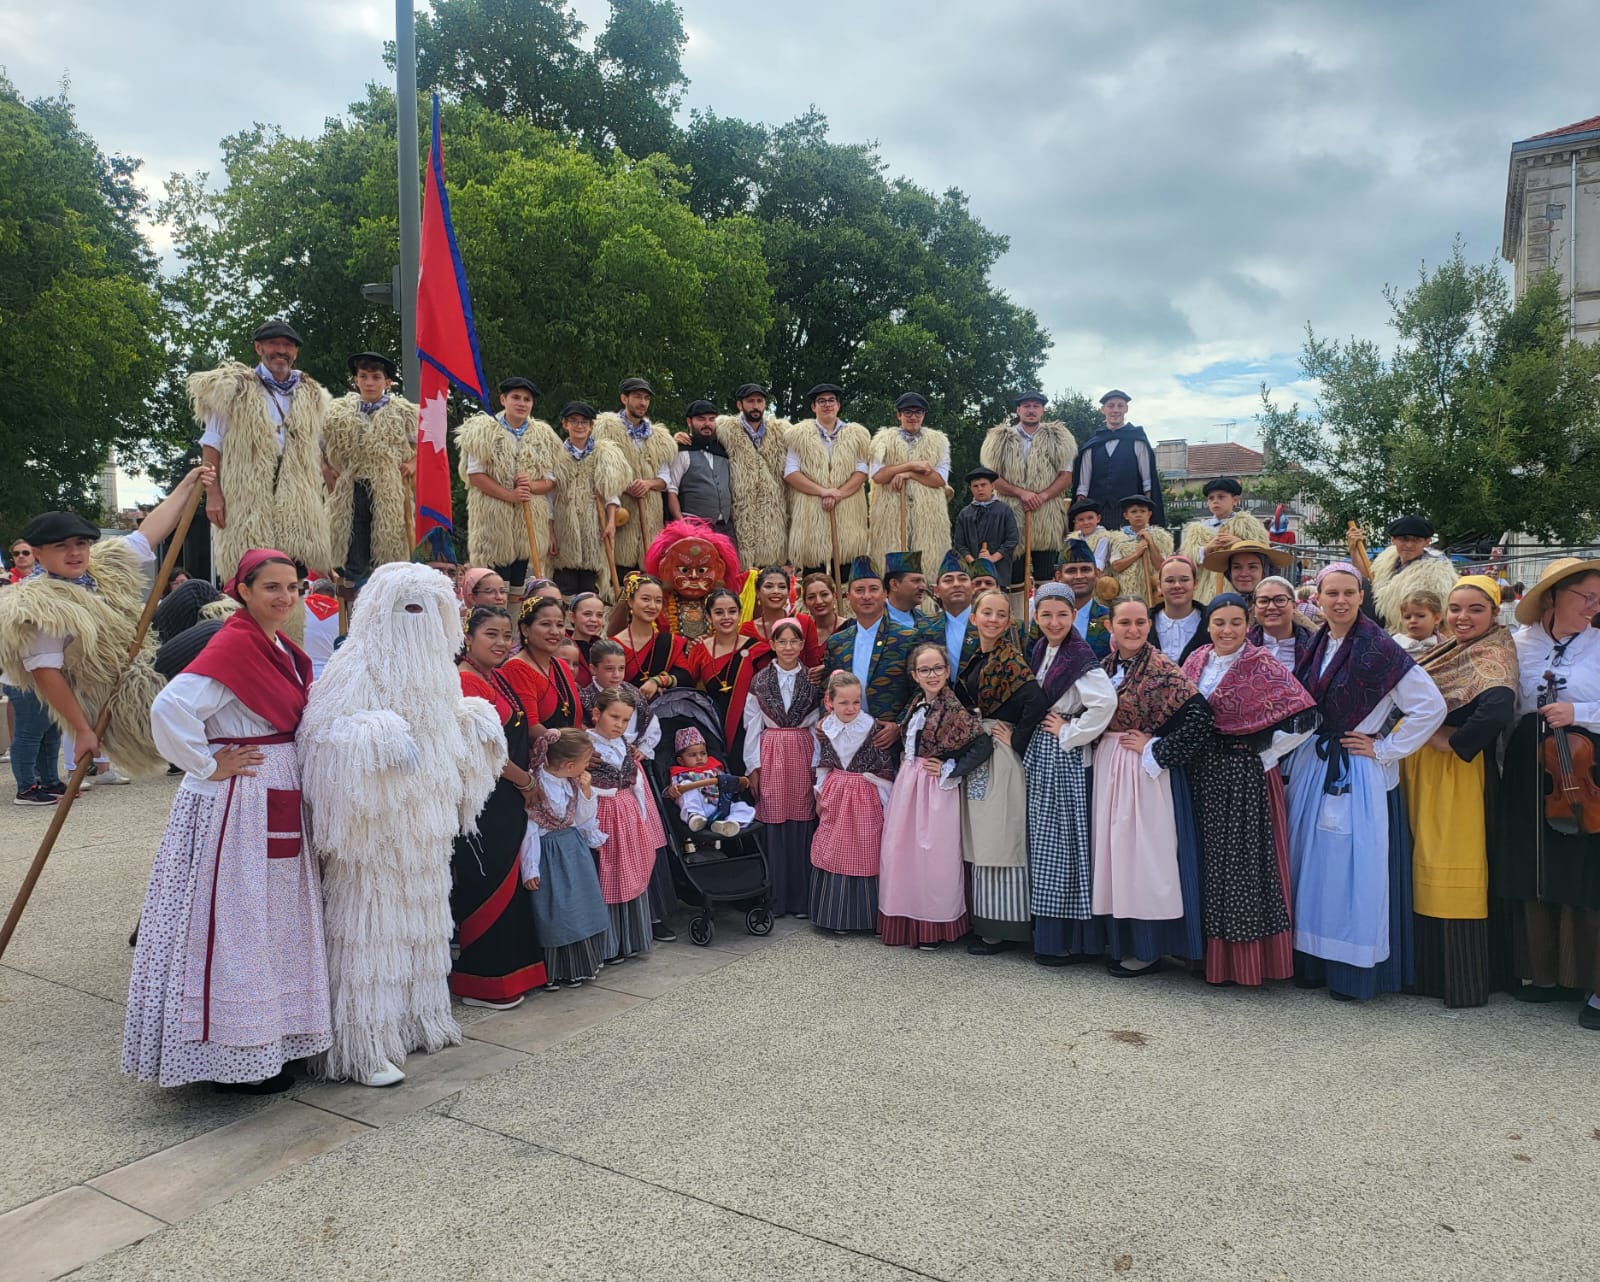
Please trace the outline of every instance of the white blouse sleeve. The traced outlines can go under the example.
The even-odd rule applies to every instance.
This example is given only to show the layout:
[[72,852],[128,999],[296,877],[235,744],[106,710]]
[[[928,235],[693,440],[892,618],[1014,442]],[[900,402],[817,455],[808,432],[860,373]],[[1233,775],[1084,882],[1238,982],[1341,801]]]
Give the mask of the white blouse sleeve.
[[607,836],[600,830],[597,820],[598,809],[596,797],[592,795],[586,798],[580,792],[574,819],[574,826],[592,849],[597,849],[607,840]]
[[1275,731],[1268,747],[1261,751],[1259,755],[1264,770],[1269,769],[1288,756],[1299,746],[1315,734],[1317,730],[1313,729],[1297,732]]
[[1063,751],[1091,743],[1104,732],[1115,712],[1117,704],[1117,693],[1108,675],[1096,666],[1083,674],[1074,685],[1085,706],[1083,710],[1058,732],[1058,743]]
[[747,697],[743,713],[743,723],[745,736],[744,747],[744,761],[746,774],[759,768],[761,763],[760,752],[760,739],[766,723],[766,719],[760,708],[757,698]]
[[235,699],[234,694],[214,678],[181,672],[161,690],[153,701],[150,715],[153,740],[162,757],[197,779],[210,779],[215,770],[214,752],[204,723]]
[[1408,756],[1423,746],[1431,736],[1443,723],[1447,714],[1446,704],[1437,686],[1422,668],[1413,666],[1403,676],[1391,692],[1390,696],[1403,718],[1391,733],[1374,741],[1375,755],[1380,764],[1387,766]]
[[648,728],[638,737],[636,745],[639,751],[647,758],[653,758],[660,742],[662,730],[659,718],[652,717]]

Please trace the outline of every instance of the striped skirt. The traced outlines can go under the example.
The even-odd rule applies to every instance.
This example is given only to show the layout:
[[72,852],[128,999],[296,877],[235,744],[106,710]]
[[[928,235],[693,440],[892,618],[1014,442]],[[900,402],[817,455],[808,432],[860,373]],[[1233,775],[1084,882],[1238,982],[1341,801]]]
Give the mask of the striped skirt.
[[987,940],[1006,940],[1028,944],[1032,939],[1032,917],[1029,905],[1029,886],[1026,866],[1008,867],[992,867],[973,864],[970,868],[969,897],[973,932]]
[[874,876],[850,876],[813,867],[810,888],[810,918],[816,927],[834,931],[868,932],[876,930],[878,913],[878,878]]
[[595,977],[606,954],[606,944],[610,933],[609,929],[578,942],[557,947],[547,947],[544,951],[547,987],[570,986]]
[[652,945],[652,924],[647,892],[622,903],[608,905],[609,924],[604,937],[604,948],[606,960],[650,953]]

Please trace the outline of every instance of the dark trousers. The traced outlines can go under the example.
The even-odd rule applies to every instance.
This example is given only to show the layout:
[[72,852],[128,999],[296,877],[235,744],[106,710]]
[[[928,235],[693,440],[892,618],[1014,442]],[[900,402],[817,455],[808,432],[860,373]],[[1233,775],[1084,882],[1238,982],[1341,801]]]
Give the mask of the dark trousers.
[[582,593],[594,593],[598,591],[598,575],[595,571],[578,569],[555,569],[552,574],[553,580],[564,596],[569,598]]
[[[1054,579],[1058,555],[1055,549],[1032,551],[1031,558],[1034,582],[1036,584]],[[1014,556],[1011,580],[1011,586],[1017,586],[1025,583],[1025,570],[1024,559],[1020,552]]]
[[505,564],[491,566],[490,569],[504,580],[509,588],[514,592],[517,588],[526,583],[529,563],[528,558],[522,558]]
[[344,551],[344,559],[339,571],[341,577],[348,581],[362,584],[374,568],[371,547],[371,531],[373,515],[372,495],[369,482],[357,481],[354,485],[352,495],[352,521],[349,545]]
[[61,731],[50,718],[40,698],[33,692],[6,684],[4,691],[14,710],[15,727],[10,747],[11,767],[19,794],[38,783],[58,787],[62,784],[58,765],[61,739]]

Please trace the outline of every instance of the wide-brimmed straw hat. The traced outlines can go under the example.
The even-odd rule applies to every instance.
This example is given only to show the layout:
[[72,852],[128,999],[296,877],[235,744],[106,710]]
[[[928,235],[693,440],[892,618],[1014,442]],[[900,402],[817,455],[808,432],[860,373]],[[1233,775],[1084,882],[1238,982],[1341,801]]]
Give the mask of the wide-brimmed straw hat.
[[1544,611],[1549,593],[1564,579],[1583,573],[1600,572],[1600,559],[1583,559],[1569,557],[1558,559],[1550,563],[1543,575],[1533,587],[1527,590],[1523,598],[1516,606],[1515,615],[1517,622],[1527,625],[1538,623]]
[[1293,554],[1286,548],[1253,540],[1239,540],[1220,548],[1214,545],[1208,546],[1202,561],[1204,569],[1226,575],[1230,558],[1237,553],[1252,552],[1260,554],[1274,567],[1283,568],[1289,565]]

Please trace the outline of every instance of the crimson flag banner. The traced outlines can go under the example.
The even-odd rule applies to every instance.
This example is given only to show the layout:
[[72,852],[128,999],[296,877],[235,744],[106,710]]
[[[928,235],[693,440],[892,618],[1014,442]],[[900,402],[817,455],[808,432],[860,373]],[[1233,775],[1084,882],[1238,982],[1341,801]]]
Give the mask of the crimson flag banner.
[[443,167],[439,101],[435,94],[432,109],[432,137],[429,160],[425,176],[416,316],[417,350],[421,363],[416,488],[416,542],[421,542],[434,528],[453,529],[452,491],[447,449],[447,399],[451,384],[487,407],[489,397],[481,364],[466,276],[453,229]]

